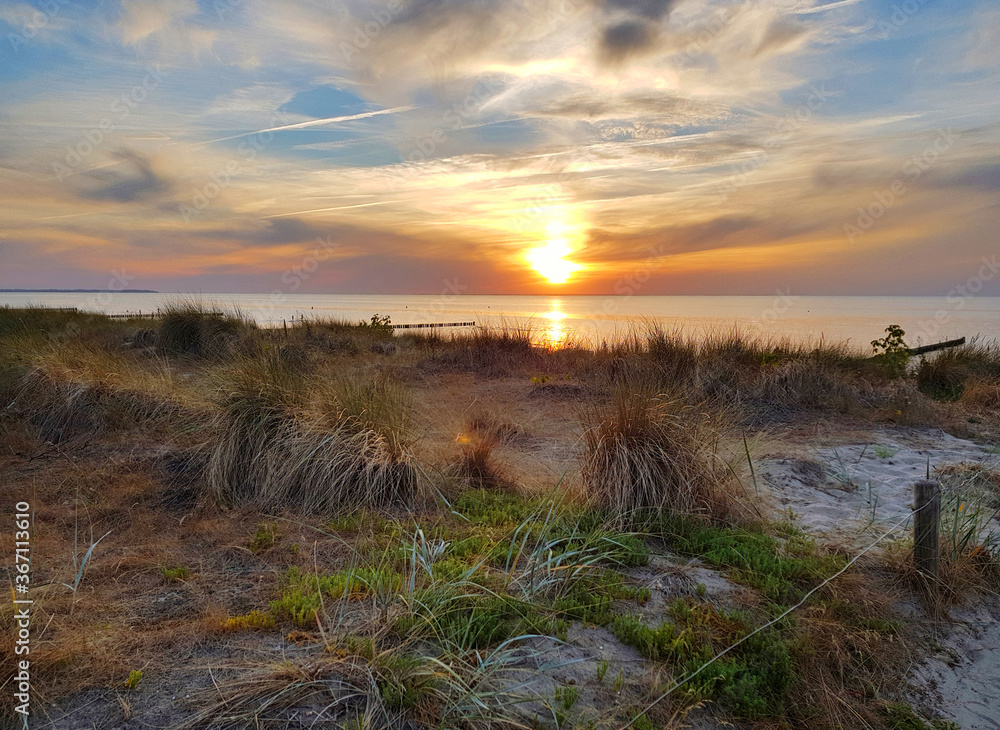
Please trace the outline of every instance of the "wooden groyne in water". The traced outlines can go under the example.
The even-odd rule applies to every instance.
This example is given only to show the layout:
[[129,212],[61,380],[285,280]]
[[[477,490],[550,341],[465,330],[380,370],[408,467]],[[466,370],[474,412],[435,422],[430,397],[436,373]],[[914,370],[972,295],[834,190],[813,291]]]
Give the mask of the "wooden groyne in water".
[[960,346],[966,343],[966,337],[962,337],[957,339],[929,345],[909,349],[908,353],[912,356],[922,355],[926,353],[948,348]]
[[389,325],[393,329],[407,329],[430,328],[455,327],[468,327],[477,325],[474,321],[470,322],[448,323],[432,323],[410,324],[401,324]]

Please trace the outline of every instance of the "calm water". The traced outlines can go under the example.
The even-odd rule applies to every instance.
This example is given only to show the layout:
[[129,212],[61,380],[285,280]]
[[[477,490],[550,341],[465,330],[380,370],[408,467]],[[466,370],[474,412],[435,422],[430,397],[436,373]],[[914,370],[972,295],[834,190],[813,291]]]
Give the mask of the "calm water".
[[[352,295],[283,294],[277,302],[264,295],[240,294],[200,294],[197,299],[218,308],[237,307],[264,326],[279,326],[283,320],[332,317],[366,321],[374,314],[389,315],[394,324],[474,321],[480,325],[504,321],[530,321],[543,337],[557,342],[569,337],[592,342],[613,338],[643,319],[696,334],[716,329],[733,327],[800,340],[847,341],[864,349],[890,323],[900,324],[907,332],[906,341],[912,345],[978,334],[990,339],[1000,337],[1000,297],[980,297],[949,301],[943,297],[771,297],[717,296],[604,297]],[[149,312],[172,302],[193,300],[193,295],[158,294],[0,293],[0,304],[23,305],[31,303],[113,313]]]

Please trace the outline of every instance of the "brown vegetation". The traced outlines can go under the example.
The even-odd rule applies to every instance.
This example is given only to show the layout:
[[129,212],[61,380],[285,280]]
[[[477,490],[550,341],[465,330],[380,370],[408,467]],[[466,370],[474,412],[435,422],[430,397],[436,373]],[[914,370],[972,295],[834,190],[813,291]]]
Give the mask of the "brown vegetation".
[[[467,334],[394,335],[382,326],[303,320],[281,330],[258,329],[243,318],[185,304],[156,319],[127,322],[61,311],[0,309],[0,464],[8,491],[33,504],[33,676],[40,727],[80,728],[142,714],[156,725],[294,727],[299,718],[337,706],[341,725],[490,727],[605,722],[595,707],[608,710],[616,727],[636,718],[671,678],[768,617],[843,564],[844,557],[780,526],[757,493],[753,446],[762,426],[788,427],[794,417],[944,425],[980,418],[984,430],[997,424],[1000,354],[976,342],[897,378],[846,348],[800,346],[729,331],[698,340],[652,328],[599,347],[544,348],[530,328],[477,329]],[[858,721],[885,728],[879,708],[898,693],[906,632],[896,625],[887,589],[911,590],[871,562],[854,568],[807,602],[799,620],[759,636],[753,654],[720,665],[720,678],[649,713],[655,722],[677,722],[690,708],[758,727],[833,727]],[[661,595],[667,629],[614,622],[643,608],[663,566],[643,567],[652,545],[678,571],[675,551],[702,558],[742,586],[741,599]],[[951,535],[955,559],[944,576],[953,598],[992,586],[991,546],[970,537],[960,510]],[[565,645],[536,638],[589,630],[599,623],[613,669],[588,659],[587,675],[530,673]],[[750,687],[778,676],[802,702],[797,707],[781,694],[744,707],[725,687]],[[10,645],[14,630],[12,610],[0,607],[0,640]],[[188,686],[198,687],[188,703],[166,699]],[[536,692],[530,704],[515,697],[514,686]],[[143,672],[138,686],[125,685],[132,671]],[[699,529],[712,546],[693,547]],[[5,686],[0,711],[9,712],[10,693]],[[0,670],[11,677],[9,651]]]

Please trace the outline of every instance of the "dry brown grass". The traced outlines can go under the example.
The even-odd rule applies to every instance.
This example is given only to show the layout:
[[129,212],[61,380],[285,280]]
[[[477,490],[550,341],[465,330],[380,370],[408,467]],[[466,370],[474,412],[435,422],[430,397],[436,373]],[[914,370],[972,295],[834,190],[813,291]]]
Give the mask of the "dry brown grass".
[[[37,685],[40,703],[71,697],[83,689],[119,690],[130,669],[143,669],[150,686],[201,645],[219,653],[239,642],[267,647],[266,670],[220,686],[231,707],[251,718],[261,702],[287,690],[290,704],[345,678],[359,694],[353,709],[384,722],[379,683],[391,678],[390,670],[332,653],[318,666],[274,667],[271,661],[277,640],[262,612],[279,591],[279,577],[292,565],[305,571],[341,569],[352,535],[331,536],[328,518],[290,515],[289,511],[340,511],[362,503],[382,512],[372,518],[382,524],[391,505],[412,502],[416,458],[442,470],[457,468],[462,486],[505,488],[513,472],[521,489],[535,473],[548,490],[560,475],[544,468],[562,458],[569,469],[576,451],[572,420],[579,402],[532,397],[531,375],[567,372],[587,401],[584,471],[588,496],[625,520],[640,509],[669,510],[732,523],[755,516],[738,425],[747,412],[767,408],[833,410],[882,417],[892,396],[913,397],[917,423],[928,399],[835,351],[815,353],[746,338],[720,338],[704,347],[674,333],[653,335],[602,350],[540,348],[518,333],[394,338],[349,326],[294,325],[288,332],[248,330],[209,357],[146,348],[148,337],[91,317],[55,347],[47,338],[3,335],[8,323],[0,312],[1,469],[10,474],[10,490],[37,502],[37,581],[54,583],[38,590]],[[823,717],[799,717],[803,726],[876,724],[869,692],[893,689],[893,673],[883,665],[900,641],[845,613],[844,605],[858,605],[861,618],[883,616],[856,587],[825,597],[800,620],[803,680],[795,695]],[[971,369],[961,400],[948,408],[990,410],[999,382],[983,361]],[[73,530],[79,524],[84,542],[113,530],[95,551],[77,596],[58,584],[72,577]],[[969,576],[991,576],[981,551],[961,552],[954,595],[989,588]],[[434,724],[455,699],[435,694],[407,717]],[[270,548],[253,552],[255,529],[263,522],[281,522]],[[419,391],[433,413],[421,412],[414,428],[403,382]],[[14,444],[47,437],[63,442],[44,458]],[[183,583],[166,583],[161,570],[164,565],[189,567],[191,576]],[[456,449],[454,433],[469,402],[491,405],[471,412],[461,427],[470,440]],[[11,643],[10,610],[0,607],[0,640]],[[206,443],[200,459],[181,449],[197,439]],[[205,490],[205,461],[214,462],[213,490]],[[388,340],[399,349],[373,352],[369,344]],[[499,721],[475,717],[467,726],[498,726]],[[210,711],[204,696],[187,712]],[[143,721],[141,703],[132,702],[133,721]],[[220,510],[211,496],[242,507]],[[278,714],[287,708],[283,694],[272,706]],[[228,710],[222,702],[212,709],[216,721]],[[433,371],[420,366],[429,360],[447,366]],[[372,627],[387,619],[372,609]]]
[[514,487],[514,481],[509,474],[508,470],[500,461],[494,452],[498,444],[497,440],[490,436],[475,436],[460,443],[461,455],[450,471],[460,480],[465,488],[493,490],[506,490]]
[[627,521],[647,511],[679,513],[719,521],[738,521],[750,518],[754,511],[740,477],[746,460],[722,449],[719,421],[704,409],[687,406],[668,395],[655,393],[634,384],[614,392],[610,404],[589,409],[583,415],[585,454],[583,468],[583,482],[585,493],[592,503]]
[[1000,380],[980,377],[972,377],[966,383],[960,398],[960,403],[965,406],[993,410],[1000,410]]
[[878,402],[882,405],[877,412],[880,418],[902,426],[929,425],[940,423],[941,416],[934,402],[920,391],[913,383],[906,381],[900,381],[889,384],[880,394]]
[[470,370],[491,377],[503,376],[540,367],[545,362],[545,348],[538,344],[539,338],[531,325],[523,325],[515,323],[502,323],[495,327],[476,327],[469,333],[456,334],[446,340],[440,340],[436,353],[432,357],[433,362],[445,366]]
[[314,387],[301,370],[298,360],[279,347],[242,360],[224,375],[220,382],[220,408],[212,423],[213,438],[205,446],[205,479],[216,498],[223,504],[269,510],[289,509],[306,512],[342,512],[361,507],[379,508],[408,503],[416,494],[416,476],[398,419],[407,406],[399,392],[382,380],[363,383],[348,381],[334,398],[322,388]]
[[159,318],[155,336],[155,344],[160,351],[168,354],[198,357],[216,357],[228,353],[248,331],[256,329],[252,322],[238,312],[218,312],[210,305],[197,302],[178,302],[168,307]]

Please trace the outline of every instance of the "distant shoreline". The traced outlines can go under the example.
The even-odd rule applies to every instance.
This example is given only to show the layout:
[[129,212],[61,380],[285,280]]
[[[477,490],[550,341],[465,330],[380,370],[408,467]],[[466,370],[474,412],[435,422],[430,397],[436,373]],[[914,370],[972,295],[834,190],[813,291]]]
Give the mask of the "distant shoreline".
[[135,289],[122,289],[118,290],[104,289],[4,289],[0,288],[0,293],[133,293],[153,293],[157,294],[161,292],[155,290]]

